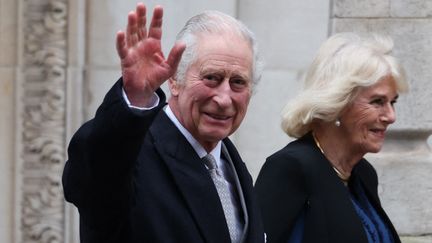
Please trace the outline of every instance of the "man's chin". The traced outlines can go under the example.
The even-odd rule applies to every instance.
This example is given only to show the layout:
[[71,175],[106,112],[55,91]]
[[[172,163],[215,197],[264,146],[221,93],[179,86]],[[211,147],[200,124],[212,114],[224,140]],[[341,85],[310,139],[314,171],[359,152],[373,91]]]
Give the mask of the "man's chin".
[[204,140],[208,142],[216,143],[229,136],[230,134],[226,132],[212,131],[208,131],[210,132],[205,133],[205,135],[203,135]]

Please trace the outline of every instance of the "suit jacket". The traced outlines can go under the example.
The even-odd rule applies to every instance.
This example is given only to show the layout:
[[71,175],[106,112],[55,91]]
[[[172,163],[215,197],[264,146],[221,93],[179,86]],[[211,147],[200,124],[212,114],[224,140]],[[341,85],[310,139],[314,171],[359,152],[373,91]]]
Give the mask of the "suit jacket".
[[[165,104],[165,96],[161,90],[157,91],[161,101],[158,107],[149,111],[135,111],[129,108],[122,98],[120,80],[108,93],[93,119],[83,125],[72,138],[68,151],[69,156],[63,175],[63,182],[65,198],[76,205],[80,213],[80,226],[81,242],[117,242],[121,243],[134,242],[182,242],[211,242],[218,243],[231,242],[222,207],[212,180],[205,166],[193,148],[161,109]],[[248,217],[248,226],[244,242],[264,242],[264,233],[253,189],[252,179],[233,144],[227,138],[222,141],[231,158],[242,189]]]
[[[287,242],[296,221],[300,214],[304,211],[304,228],[303,243],[319,243],[323,242],[332,243],[368,243],[362,224],[352,204],[348,190],[343,184],[334,171],[330,163],[315,144],[311,133],[291,143],[268,158],[260,172],[255,185],[259,203],[261,208],[265,231],[269,243],[280,242]],[[357,182],[361,183],[369,200],[388,227],[396,242],[401,242],[392,224],[381,206],[377,191],[378,181],[376,172],[369,162],[363,159],[354,167],[349,184]]]

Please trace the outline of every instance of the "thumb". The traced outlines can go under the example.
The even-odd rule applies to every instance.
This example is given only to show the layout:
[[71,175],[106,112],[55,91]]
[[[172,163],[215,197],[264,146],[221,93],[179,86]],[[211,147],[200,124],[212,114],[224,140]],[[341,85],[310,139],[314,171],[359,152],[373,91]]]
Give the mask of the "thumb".
[[178,66],[181,59],[183,53],[186,48],[186,44],[181,42],[177,42],[173,47],[170,52],[168,56],[167,63],[173,70],[174,71],[176,70]]

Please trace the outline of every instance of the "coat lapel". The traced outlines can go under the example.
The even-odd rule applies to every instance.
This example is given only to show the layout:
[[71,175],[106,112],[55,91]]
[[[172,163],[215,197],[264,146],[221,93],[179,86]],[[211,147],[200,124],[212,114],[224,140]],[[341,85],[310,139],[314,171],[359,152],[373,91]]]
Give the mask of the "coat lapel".
[[260,212],[255,194],[253,190],[253,183],[251,175],[249,173],[245,164],[241,158],[232,142],[227,138],[223,140],[223,142],[230,156],[236,171],[240,185],[242,189],[244,201],[247,213],[248,221],[247,227],[245,226],[244,242],[252,243],[253,242],[264,242],[264,231],[261,219]]
[[401,242],[397,232],[388,216],[385,212],[381,205],[378,195],[377,187],[378,183],[378,179],[375,170],[370,163],[363,159],[355,168],[353,176],[355,176],[354,179],[359,180],[359,182],[362,186],[369,200],[382,219],[386,224],[388,228],[392,234],[395,242]]
[[222,143],[222,153],[224,157],[227,161],[230,166],[229,168],[230,168],[234,177],[235,187],[236,185],[236,191],[238,195],[239,203],[242,212],[244,225],[243,226],[243,230],[241,240],[241,242],[244,242],[246,237],[246,233],[248,229],[249,219],[243,191],[236,168],[235,167],[232,159],[224,143]]
[[[321,227],[328,228],[328,231],[332,231],[336,228],[339,232],[338,239],[344,240],[346,242],[367,242],[366,236],[363,230],[362,224],[357,215],[350,199],[349,191],[338,177],[330,163],[315,144],[312,135],[308,135],[303,138],[306,143],[314,149],[303,155],[306,159],[308,165],[306,170],[311,174],[307,177],[313,179],[313,185],[319,190],[314,193],[318,194],[322,201],[322,212],[315,212],[323,215],[319,218],[327,219],[312,227]],[[306,238],[310,237],[315,238],[311,235],[305,235]],[[355,240],[349,241],[354,238],[352,237],[355,236]],[[346,219],[351,219],[348,223]],[[304,242],[311,242],[307,240]]]
[[188,142],[162,110],[155,120],[150,131],[155,139],[155,146],[172,175],[175,183],[181,193],[186,204],[196,222],[196,224],[207,242],[229,242],[230,238],[223,211],[216,189],[208,172],[201,160]]

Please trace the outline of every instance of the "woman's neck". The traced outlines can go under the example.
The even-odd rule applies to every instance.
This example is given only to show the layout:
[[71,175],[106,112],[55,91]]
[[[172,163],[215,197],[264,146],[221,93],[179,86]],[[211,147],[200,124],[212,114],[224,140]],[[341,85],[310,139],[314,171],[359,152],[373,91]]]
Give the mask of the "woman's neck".
[[349,140],[339,132],[335,129],[339,129],[338,127],[325,129],[326,128],[317,127],[312,131],[315,141],[317,145],[321,150],[324,155],[330,162],[335,170],[342,179],[348,180],[351,174],[353,168],[364,155],[360,153],[356,153],[357,149],[353,148],[353,147]]

